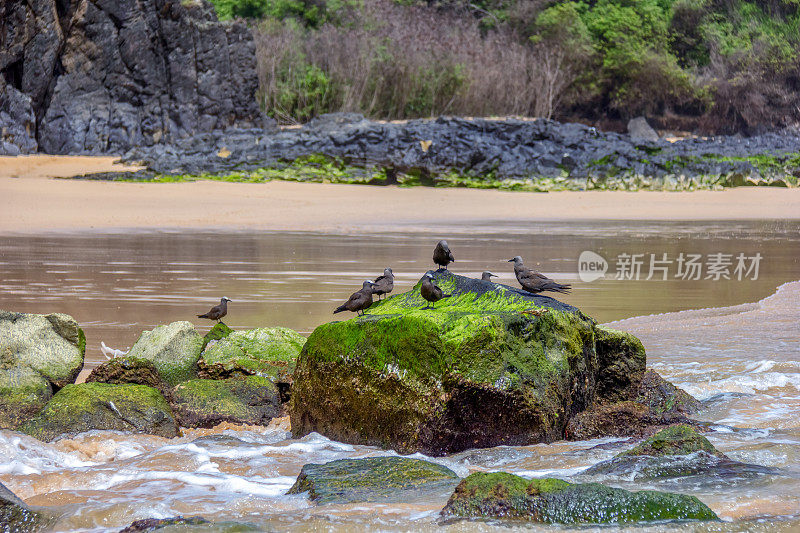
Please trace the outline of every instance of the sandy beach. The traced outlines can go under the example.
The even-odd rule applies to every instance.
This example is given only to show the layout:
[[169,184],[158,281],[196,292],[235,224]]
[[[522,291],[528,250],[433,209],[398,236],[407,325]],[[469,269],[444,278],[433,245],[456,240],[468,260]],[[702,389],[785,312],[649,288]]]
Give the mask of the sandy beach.
[[13,158],[0,158],[0,193],[5,205],[0,212],[0,231],[7,233],[34,233],[51,231],[149,229],[253,229],[277,231],[381,231],[400,225],[406,228],[439,224],[456,225],[462,221],[623,220],[719,220],[800,219],[800,189],[770,188],[737,188],[720,191],[672,192],[638,192],[604,191],[534,193],[468,189],[409,188],[286,182],[277,181],[260,184],[228,183],[205,181],[182,183],[127,183],[56,179],[52,178],[121,168],[109,157],[73,157],[28,156]]

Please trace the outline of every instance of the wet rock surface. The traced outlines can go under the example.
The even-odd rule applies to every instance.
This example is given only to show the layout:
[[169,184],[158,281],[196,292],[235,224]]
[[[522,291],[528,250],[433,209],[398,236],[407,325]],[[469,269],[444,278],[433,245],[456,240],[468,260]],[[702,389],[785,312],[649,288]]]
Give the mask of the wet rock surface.
[[[626,134],[602,132],[586,125],[542,120],[440,118],[396,123],[374,122],[353,114],[323,116],[301,128],[277,132],[255,130],[204,134],[172,143],[136,148],[127,153],[122,160],[147,164],[148,170],[133,174],[105,174],[93,176],[102,179],[151,179],[157,174],[184,175],[248,173],[265,168],[285,169],[285,162],[322,154],[347,167],[344,177],[328,172],[329,178],[377,184],[407,183],[436,186],[483,186],[532,190],[612,188],[645,188],[675,190],[754,184],[761,181],[794,180],[797,162],[791,159],[800,144],[800,132],[789,131],[746,138],[735,137],[691,138],[675,142],[638,140]],[[770,168],[742,159],[760,154],[774,154],[777,159]],[[313,174],[289,179],[326,179]]]
[[295,483],[287,494],[299,494],[307,491],[311,500],[320,504],[334,503],[408,501],[424,493],[439,492],[451,492],[459,482],[458,476],[446,467],[426,461],[402,457],[381,457],[375,458],[338,460],[323,464],[305,464]]
[[145,433],[170,438],[178,435],[178,428],[169,406],[159,391],[151,387],[131,384],[117,385],[102,383],[85,383],[68,385],[59,391],[36,416],[21,426],[18,430],[44,441],[51,441],[60,437],[71,437],[88,430],[113,430],[136,433]]
[[203,340],[190,322],[180,321],[169,324],[158,326],[152,330],[144,331],[126,356],[133,359],[143,359],[152,361],[162,379],[171,385],[176,385],[184,380],[197,378],[197,362],[200,356]]
[[280,416],[282,410],[279,391],[276,385],[264,376],[242,376],[221,380],[200,379],[185,381],[174,388],[170,396],[170,404],[180,425],[184,427],[197,427],[210,428],[222,422],[229,422],[238,424],[267,425],[273,417]]
[[503,472],[491,473],[475,473],[461,481],[442,512],[447,517],[515,518],[537,522],[570,524],[593,523],[628,523],[675,520],[718,520],[717,515],[697,498],[693,496],[663,492],[647,491],[632,492],[595,483],[575,484],[552,478],[545,478],[529,480]]
[[53,154],[120,153],[133,147],[167,141],[210,131],[264,125],[254,97],[257,87],[255,48],[251,32],[242,23],[219,23],[210,4],[204,0],[153,0],[112,2],[104,0],[9,0],[0,6],[0,154],[32,153],[37,150]]
[[41,410],[57,389],[74,382],[83,367],[85,348],[85,338],[81,329],[71,316],[58,313],[43,315],[0,311],[0,428],[15,428]]
[[9,490],[9,489],[0,483],[0,531],[12,533],[34,533],[47,531],[54,519],[52,515],[32,508],[26,504]]
[[157,389],[168,399],[173,389],[160,375],[152,360],[126,356],[112,359],[95,368],[86,379],[87,383],[96,382],[114,384],[133,384],[146,385]]

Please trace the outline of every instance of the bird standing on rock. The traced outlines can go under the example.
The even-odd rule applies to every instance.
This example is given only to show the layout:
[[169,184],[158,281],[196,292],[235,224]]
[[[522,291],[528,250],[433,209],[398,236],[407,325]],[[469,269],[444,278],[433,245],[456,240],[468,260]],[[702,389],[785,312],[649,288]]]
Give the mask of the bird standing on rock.
[[347,310],[347,311],[356,312],[358,316],[363,316],[365,310],[371,306],[373,302],[373,281],[365,280],[362,285],[362,288],[351,295],[347,302],[346,302],[334,310],[334,314]]
[[393,289],[394,276],[391,268],[385,268],[383,274],[375,279],[372,288],[373,294],[377,294],[380,301],[380,296],[384,294],[389,294]]
[[521,256],[516,256],[507,262],[513,262],[515,275],[518,281],[524,290],[533,293],[537,293],[549,291],[567,294],[571,291],[571,285],[567,284],[561,284],[549,278],[542,274],[524,266]]
[[433,255],[433,261],[436,265],[447,269],[448,264],[455,261],[453,254],[450,250],[446,240],[440,240],[436,246]]
[[442,289],[435,284],[433,280],[433,274],[429,272],[424,275],[420,290],[422,297],[431,304],[421,309],[432,309],[434,308],[433,304],[441,299],[452,296],[449,294],[444,294]]
[[482,273],[481,280],[484,281],[491,281],[490,277],[496,277],[498,276],[489,271],[485,271]]
[[226,297],[222,297],[220,302],[221,303],[211,308],[207,313],[200,315],[196,315],[200,318],[206,318],[212,320],[216,320],[219,322],[222,318],[226,316],[227,312],[227,302],[232,301]]

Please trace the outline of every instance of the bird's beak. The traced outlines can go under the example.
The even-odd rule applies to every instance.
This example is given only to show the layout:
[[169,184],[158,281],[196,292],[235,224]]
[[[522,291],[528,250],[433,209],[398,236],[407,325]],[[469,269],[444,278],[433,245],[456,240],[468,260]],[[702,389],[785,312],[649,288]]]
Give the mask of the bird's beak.
[[506,262],[514,262],[514,259],[511,259]]

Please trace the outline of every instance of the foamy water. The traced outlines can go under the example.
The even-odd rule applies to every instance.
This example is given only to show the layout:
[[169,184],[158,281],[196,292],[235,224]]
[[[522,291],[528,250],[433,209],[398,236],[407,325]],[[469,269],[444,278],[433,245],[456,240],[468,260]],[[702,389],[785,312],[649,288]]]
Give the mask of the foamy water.
[[[315,506],[303,495],[285,496],[304,463],[322,463],[336,459],[390,455],[394,452],[335,442],[315,433],[293,441],[284,418],[267,427],[222,426],[214,430],[190,430],[177,439],[95,431],[47,444],[11,431],[0,431],[0,481],[31,504],[49,506],[62,515],[56,531],[116,531],[138,518],[199,515],[216,522],[232,521],[251,524],[261,529],[347,531],[379,530],[390,531],[466,531],[553,530],[561,527],[465,521],[441,525],[438,515],[449,495],[424,493],[403,503]],[[780,286],[775,294],[753,304],[633,318],[610,324],[639,336],[647,348],[649,365],[708,404],[697,417],[718,424],[708,436],[714,445],[735,460],[779,469],[777,474],[762,474],[744,479],[729,479],[708,475],[647,482],[609,477],[594,480],[629,489],[660,489],[697,495],[724,520],[718,524],[662,524],[644,528],[648,531],[800,531],[800,309],[800,281]],[[595,463],[610,458],[630,444],[624,439],[608,439],[474,450],[434,460],[463,476],[475,471],[507,471],[527,477],[555,476],[570,480]],[[618,529],[631,531],[643,528],[630,526]]]

